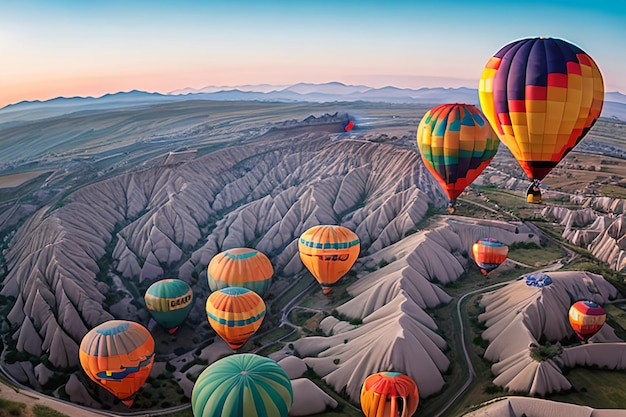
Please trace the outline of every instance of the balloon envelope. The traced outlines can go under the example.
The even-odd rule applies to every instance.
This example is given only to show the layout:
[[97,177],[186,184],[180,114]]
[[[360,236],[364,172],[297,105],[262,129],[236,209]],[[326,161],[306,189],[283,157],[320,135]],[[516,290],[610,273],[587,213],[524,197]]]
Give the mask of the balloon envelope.
[[101,324],[88,332],[82,339],[79,350],[79,358],[81,365],[88,377],[120,399],[126,406],[131,406],[135,395],[149,376],[154,359],[154,339],[148,330],[136,322],[121,320],[112,320]]
[[211,293],[206,302],[206,311],[208,320],[211,326],[218,335],[233,349],[238,349],[256,332],[261,325],[266,312],[265,304],[260,296],[253,291],[242,287],[228,287]]
[[303,263],[320,284],[326,295],[339,279],[348,272],[358,257],[360,250],[360,241],[357,235],[346,227],[335,225],[320,225],[310,228],[301,235],[298,241],[298,248],[300,257]]
[[508,251],[508,246],[505,244],[491,238],[483,238],[472,245],[472,253],[475,261],[483,274],[485,275],[496,268],[507,259]]
[[585,300],[574,303],[569,310],[569,319],[571,327],[581,340],[587,340],[598,332],[602,327],[606,319],[606,313],[604,309],[594,302]]
[[417,142],[421,157],[426,167],[443,188],[450,200],[455,200],[480,174],[496,154],[500,141],[484,116],[479,109],[472,105],[462,104],[443,104],[433,108],[426,113],[419,123],[417,133]]
[[209,287],[213,291],[231,286],[237,286],[247,288],[263,296],[271,284],[271,280],[274,272],[271,262],[265,254],[254,249],[248,248],[234,248],[222,252],[213,257],[208,266],[207,271],[207,275]]
[[486,64],[479,83],[479,99],[482,110],[499,137],[510,150],[530,179],[542,180],[558,163],[585,135],[600,116],[604,97],[604,87],[600,70],[591,57],[578,47],[562,39],[544,38],[528,38],[509,43],[499,50]]
[[174,330],[186,319],[193,305],[193,293],[191,287],[184,281],[177,279],[165,279],[153,283],[146,291],[144,298],[147,308],[154,320],[167,329]]
[[419,400],[418,389],[416,384],[409,376],[396,372],[381,372],[370,375],[366,378],[362,386],[360,398],[361,407],[366,417],[412,417],[418,406]]
[[285,371],[274,360],[253,354],[236,354],[221,359],[208,366],[199,376],[194,385],[191,398],[192,409],[194,417],[251,417],[262,416],[287,417],[293,401],[293,394],[291,382]]

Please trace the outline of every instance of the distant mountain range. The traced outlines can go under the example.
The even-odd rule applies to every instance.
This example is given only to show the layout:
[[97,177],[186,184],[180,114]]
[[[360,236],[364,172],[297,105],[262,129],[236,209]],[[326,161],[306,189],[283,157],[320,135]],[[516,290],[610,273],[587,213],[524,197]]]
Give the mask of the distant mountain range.
[[[362,85],[348,85],[338,82],[331,82],[322,84],[300,83],[288,86],[267,84],[234,86],[209,86],[199,89],[187,88],[170,92],[166,94],[145,92],[136,90],[105,95],[101,97],[61,97],[45,101],[26,101],[0,108],[0,123],[20,122],[45,118],[80,111],[106,110],[134,106],[143,106],[176,101],[195,100],[236,101],[301,102],[364,101],[371,102],[436,104],[456,102],[478,105],[478,96],[477,89],[463,87],[457,88],[428,88],[412,89],[389,86],[380,88],[375,88]],[[626,121],[626,95],[616,92],[606,92],[602,116]]]

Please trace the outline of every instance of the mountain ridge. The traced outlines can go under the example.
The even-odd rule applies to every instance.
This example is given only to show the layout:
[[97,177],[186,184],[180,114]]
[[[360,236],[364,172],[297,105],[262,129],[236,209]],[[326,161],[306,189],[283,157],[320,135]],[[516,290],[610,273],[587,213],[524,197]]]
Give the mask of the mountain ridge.
[[[58,116],[78,111],[102,110],[189,100],[240,101],[309,102],[360,101],[415,104],[438,104],[454,102],[478,105],[478,92],[476,88],[462,87],[424,87],[416,89],[399,87],[390,85],[377,88],[364,85],[349,85],[335,81],[324,83],[298,83],[287,86],[267,84],[232,86],[207,86],[197,90],[186,88],[167,93],[151,92],[136,90],[108,93],[98,97],[89,96],[59,97],[47,100],[23,101],[0,108],[0,123],[22,122]],[[626,122],[626,95],[619,92],[606,92],[602,117],[614,118]]]

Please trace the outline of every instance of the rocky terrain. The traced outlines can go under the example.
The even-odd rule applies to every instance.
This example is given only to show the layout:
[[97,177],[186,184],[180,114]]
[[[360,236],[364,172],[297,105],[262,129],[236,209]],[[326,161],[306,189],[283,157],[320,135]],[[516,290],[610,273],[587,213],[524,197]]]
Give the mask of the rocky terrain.
[[478,318],[488,327],[481,336],[490,342],[484,354],[484,358],[494,363],[491,369],[496,376],[492,383],[505,387],[510,391],[542,395],[570,389],[571,385],[563,374],[562,369],[578,366],[593,366],[616,370],[626,369],[626,343],[614,335],[608,323],[604,325],[601,331],[590,339],[592,343],[561,348],[555,356],[541,359],[532,356],[532,351],[539,348],[542,338],[554,344],[572,337],[573,333],[568,320],[568,312],[571,305],[578,300],[590,300],[602,305],[618,297],[618,291],[600,275],[576,271],[548,272],[552,283],[543,287],[528,285],[524,277],[482,297],[481,303],[486,310]]

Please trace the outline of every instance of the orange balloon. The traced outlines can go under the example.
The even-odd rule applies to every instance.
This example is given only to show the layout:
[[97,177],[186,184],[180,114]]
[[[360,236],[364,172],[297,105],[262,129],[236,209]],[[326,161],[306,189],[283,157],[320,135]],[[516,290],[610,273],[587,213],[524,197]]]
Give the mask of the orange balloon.
[[150,332],[143,326],[135,322],[123,320],[110,320],[94,328],[83,337],[79,350],[79,359],[82,367],[89,378],[113,394],[129,407],[133,404],[134,398],[137,392],[145,382],[150,373],[154,359],[154,340]]
[[266,308],[263,299],[255,292],[246,288],[240,287],[228,287],[214,292],[208,298],[206,304],[206,311],[208,320],[211,326],[218,335],[233,349],[237,349],[244,345],[247,340],[256,332],[261,325],[266,313]]
[[381,372],[370,375],[366,378],[363,384],[360,397],[361,407],[366,417],[411,417],[417,409],[419,402],[419,398],[417,385],[409,376],[396,372]]
[[320,284],[325,295],[329,293],[338,280],[348,272],[358,258],[360,250],[360,241],[357,235],[346,227],[334,225],[319,225],[309,229],[302,234],[298,241],[298,248],[300,257],[303,263]]
[[481,239],[472,245],[472,253],[475,261],[483,274],[486,275],[491,271],[495,269],[507,259],[508,251],[508,246],[505,244],[491,238]]
[[571,327],[581,340],[587,340],[598,332],[604,325],[606,318],[606,313],[604,309],[597,304],[591,301],[578,301],[572,305],[569,311],[569,319]]

